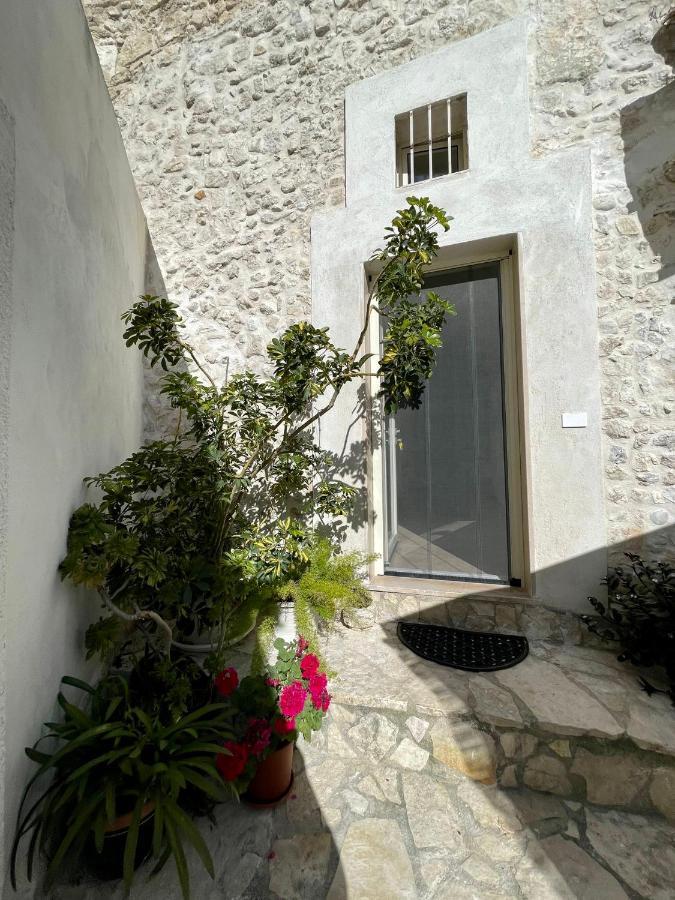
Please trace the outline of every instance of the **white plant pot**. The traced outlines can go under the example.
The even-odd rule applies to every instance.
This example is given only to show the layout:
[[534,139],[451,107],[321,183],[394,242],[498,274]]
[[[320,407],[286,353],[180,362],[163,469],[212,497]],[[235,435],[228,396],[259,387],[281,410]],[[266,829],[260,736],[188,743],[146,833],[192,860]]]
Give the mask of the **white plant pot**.
[[297,626],[295,612],[295,606],[293,601],[282,601],[279,605],[279,616],[277,624],[275,628],[274,637],[270,654],[270,663],[274,664],[277,658],[278,652],[274,646],[274,642],[279,638],[287,642],[295,641],[297,638]]
[[[209,632],[196,636],[194,640],[176,644],[179,648],[184,650],[190,654],[196,661],[201,662],[210,653],[218,649],[218,643],[209,641]],[[243,641],[253,630],[255,626],[255,621],[248,626],[239,634],[231,636],[224,644],[223,649],[228,648],[236,645]]]

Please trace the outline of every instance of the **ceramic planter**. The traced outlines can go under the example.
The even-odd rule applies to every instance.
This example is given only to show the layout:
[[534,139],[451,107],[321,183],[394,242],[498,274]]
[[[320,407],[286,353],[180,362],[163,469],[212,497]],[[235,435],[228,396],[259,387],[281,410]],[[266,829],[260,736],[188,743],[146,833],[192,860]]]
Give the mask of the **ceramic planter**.
[[259,766],[243,798],[249,804],[258,807],[267,807],[275,805],[285,799],[291,788],[293,781],[293,774],[292,767],[295,742],[288,742],[283,747],[267,756]]
[[[126,841],[132,814],[128,813],[118,817],[105,828],[103,846],[100,853],[95,849],[93,836],[90,837],[87,857],[89,866],[96,876],[102,880],[119,879],[123,877],[123,860]],[[153,834],[154,803],[147,803],[142,809],[134,867],[136,870],[151,854]]]
[[[210,640],[211,633],[207,632],[200,635],[196,635],[193,639],[186,639],[181,642],[174,642],[175,646],[187,653],[197,662],[201,664],[207,655],[216,651],[219,649],[219,642]],[[255,629],[255,620],[245,624],[238,633],[231,636],[223,643],[223,649],[235,646],[243,641]]]

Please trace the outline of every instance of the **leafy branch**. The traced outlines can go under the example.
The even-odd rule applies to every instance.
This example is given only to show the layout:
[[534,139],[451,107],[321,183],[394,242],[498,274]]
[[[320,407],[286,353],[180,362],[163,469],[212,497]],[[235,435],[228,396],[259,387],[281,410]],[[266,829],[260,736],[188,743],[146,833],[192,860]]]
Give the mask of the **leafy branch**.
[[[315,442],[315,424],[332,410],[345,384],[373,375],[379,379],[385,412],[419,405],[440,344],[444,317],[454,311],[449,303],[424,289],[424,272],[438,251],[438,231],[449,228],[449,217],[427,199],[410,197],[385,231],[383,244],[370,261],[379,271],[369,291],[357,340],[351,352],[333,345],[328,329],[298,321],[269,343],[267,351],[273,374],[266,378],[244,370],[218,385],[183,334],[185,326],[174,302],[146,294],[123,315],[125,344],[138,347],[151,364],[164,369],[161,392],[180,415],[182,427],[166,439],[145,445],[118,466],[87,481],[100,492],[101,501],[78,508],[71,519],[67,554],[61,565],[61,575],[100,592],[107,610],[125,624],[138,627],[164,648],[180,646],[205,631],[217,631],[219,648],[225,647],[225,632],[240,611],[256,601],[261,609],[269,602],[271,587],[304,570],[315,525],[348,514],[356,491],[335,474],[334,459]],[[363,352],[372,311],[379,312],[386,324],[377,371],[370,370],[372,354]],[[114,652],[115,630],[102,619],[89,634],[89,647],[103,654]]]

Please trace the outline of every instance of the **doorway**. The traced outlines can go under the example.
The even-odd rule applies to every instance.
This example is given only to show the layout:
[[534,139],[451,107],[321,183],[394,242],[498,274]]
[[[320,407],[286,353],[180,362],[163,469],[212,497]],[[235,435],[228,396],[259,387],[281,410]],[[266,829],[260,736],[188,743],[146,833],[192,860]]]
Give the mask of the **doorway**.
[[436,365],[419,410],[402,410],[384,420],[384,574],[508,584],[515,583],[511,550],[508,454],[517,450],[508,446],[508,435],[518,431],[508,427],[508,393],[505,388],[505,312],[501,262],[495,261],[429,274],[423,288],[434,291],[454,304],[458,315],[446,319]]

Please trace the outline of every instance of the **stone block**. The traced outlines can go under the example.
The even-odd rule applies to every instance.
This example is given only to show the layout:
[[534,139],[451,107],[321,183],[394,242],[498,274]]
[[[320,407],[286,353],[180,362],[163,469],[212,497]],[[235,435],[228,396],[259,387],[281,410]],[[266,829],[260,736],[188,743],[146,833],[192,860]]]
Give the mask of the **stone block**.
[[418,771],[422,770],[425,766],[429,758],[429,752],[420,747],[409,738],[405,737],[401,742],[389,758],[390,762],[401,767]]
[[675,823],[675,769],[663,767],[656,770],[653,775],[649,791],[649,795],[655,808],[664,816]]
[[628,721],[626,731],[628,737],[639,747],[660,753],[675,755],[675,717],[672,706],[667,698],[654,695],[650,697],[641,698],[630,704]]
[[511,694],[484,676],[472,676],[469,680],[469,689],[473,702],[475,714],[479,720],[486,721],[496,725],[505,726],[515,726],[522,725],[522,718],[519,710]]
[[453,803],[444,785],[436,779],[424,774],[411,772],[402,774],[404,800],[408,822],[415,846],[419,848],[441,848],[456,854],[464,848],[463,833],[464,829],[457,805]]
[[427,721],[415,716],[411,716],[406,720],[405,724],[413,737],[418,743],[422,741],[429,727],[429,723]]
[[637,796],[645,786],[649,778],[649,771],[637,756],[623,755],[592,754],[581,747],[575,754],[571,772],[584,778],[586,785],[586,796],[590,802],[601,805],[633,807]]
[[274,842],[270,862],[270,874],[269,889],[272,894],[285,898],[318,895],[324,887],[327,874],[332,841],[330,833],[314,834],[299,833],[288,839],[281,839]]
[[609,711],[587,692],[575,684],[559,667],[531,655],[518,666],[496,673],[496,678],[524,703],[530,710],[541,728],[559,735],[586,735],[608,738],[618,738],[624,730]]
[[397,725],[380,713],[372,712],[367,714],[356,724],[351,727],[347,734],[348,739],[355,749],[362,753],[373,762],[378,762],[391,753],[396,745],[399,730]]
[[665,822],[643,816],[615,810],[600,811],[588,808],[586,812],[587,827],[586,836],[593,849],[607,864],[638,896],[656,900],[673,900],[673,873],[675,869],[675,845],[672,839],[672,830]]
[[569,796],[572,792],[572,785],[567,774],[565,766],[561,760],[555,757],[541,755],[529,759],[525,767],[523,779],[526,785],[533,789],[552,793],[563,796]]
[[[327,900],[348,900],[348,898],[363,897],[369,900],[390,900],[393,896],[405,900],[416,900],[417,894],[413,870],[398,823],[394,819],[363,819],[350,825],[341,848],[338,867],[327,896]],[[306,892],[302,896],[313,896]],[[286,898],[292,895],[282,894]]]
[[539,743],[538,738],[532,734],[512,732],[507,732],[500,735],[499,740],[505,755],[509,759],[523,760],[530,756],[536,749]]
[[434,757],[445,765],[475,780],[489,785],[496,781],[495,763],[495,746],[491,736],[465,721],[451,722],[440,718],[432,727],[430,732]]
[[542,840],[538,845],[534,845],[517,867],[516,879],[524,896],[544,900],[623,900],[628,898],[619,881],[574,842],[555,835]]

